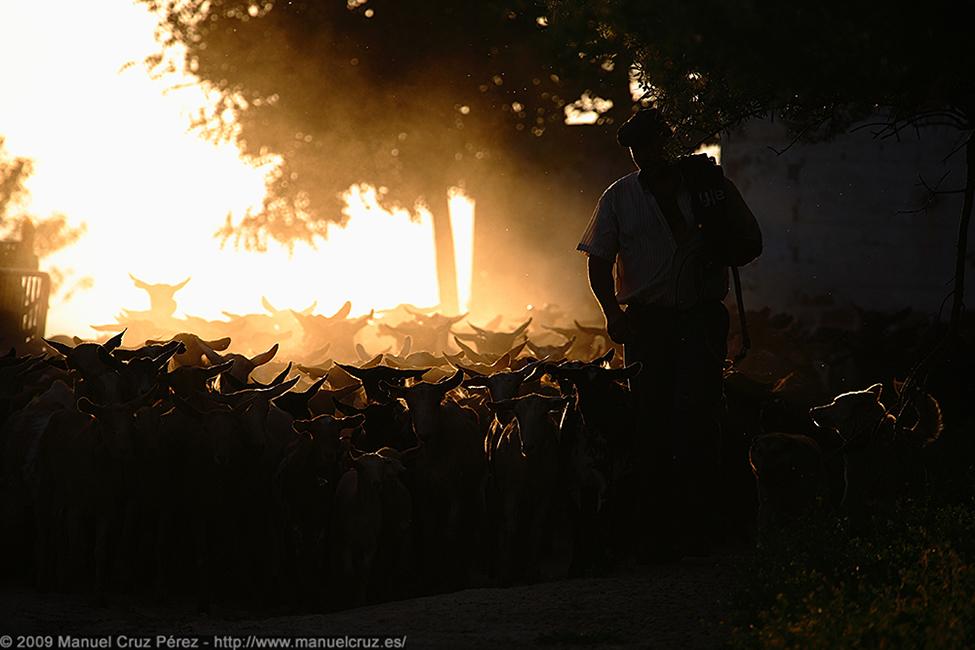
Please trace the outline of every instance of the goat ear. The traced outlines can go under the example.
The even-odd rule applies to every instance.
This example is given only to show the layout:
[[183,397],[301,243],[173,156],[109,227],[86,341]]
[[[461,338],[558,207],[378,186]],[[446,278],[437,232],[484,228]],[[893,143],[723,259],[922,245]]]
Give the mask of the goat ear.
[[876,383],[867,388],[867,390],[875,395],[876,399],[879,401],[882,393],[883,387],[882,383]]
[[120,347],[124,335],[128,328],[126,328],[106,341],[102,347],[109,351],[115,350],[116,348]]
[[327,317],[329,321],[338,320],[342,320],[346,319],[351,311],[352,304],[351,301],[346,301],[340,309],[335,313],[331,316]]
[[[315,381],[308,389],[304,390],[301,394],[305,397],[309,399],[317,394],[321,389],[327,379],[327,375]],[[289,362],[289,371],[291,366]]]
[[376,367],[381,365],[384,357],[384,353],[378,353],[377,355],[370,359],[364,362],[361,366],[362,369],[367,369]]
[[237,392],[248,388],[248,384],[240,380],[229,373],[221,376],[220,379],[221,392]]
[[[279,384],[286,380],[288,376],[291,372],[293,367],[293,362],[289,362],[285,369],[273,378],[268,385],[270,386],[274,386]],[[322,380],[325,378],[323,376]]]
[[231,342],[231,337],[222,337],[224,338],[217,339],[210,341],[200,341],[206,344],[206,346],[215,351],[224,351],[230,346]]
[[462,342],[459,336],[455,335],[454,338],[455,343],[465,356],[472,361],[476,363],[484,362],[483,356],[473,350],[473,349]]
[[462,370],[473,378],[484,377],[488,376],[487,373],[482,372],[476,369],[467,367],[461,364],[457,361],[451,360],[450,363],[452,365],[456,368]]
[[610,363],[613,359],[615,355],[615,348],[611,347],[606,353],[590,362],[595,365],[601,365]]
[[281,383],[275,386],[266,388],[261,390],[265,390],[269,400],[275,399],[289,392],[300,380],[300,376],[296,376],[290,380]]
[[336,362],[334,365],[343,371],[347,374],[357,379],[362,379],[366,373],[359,368],[355,366]]
[[169,345],[175,348],[177,354],[183,354],[187,352],[187,347],[185,342],[179,340],[169,341]]
[[530,318],[522,324],[511,333],[516,336],[523,334],[527,330],[533,319]]
[[458,387],[464,379],[464,371],[459,369],[452,375],[452,376],[437,383],[437,385],[444,394]]
[[96,417],[103,407],[94,403],[86,397],[81,397],[76,403],[76,408],[82,412]]
[[73,349],[73,348],[65,344],[53,340],[43,339],[44,343],[62,355],[67,356]]
[[[481,335],[485,335],[490,333],[486,330],[488,329],[481,328],[468,321],[468,326],[472,329],[477,333]],[[487,324],[489,328],[492,324]]]
[[125,366],[121,361],[112,356],[110,352],[103,347],[99,347],[97,350],[97,354],[101,362],[107,367],[118,370]]
[[335,422],[340,426],[340,429],[347,429],[354,428],[361,425],[364,421],[366,416],[360,413],[353,415],[340,418],[335,418]]
[[907,381],[902,381],[895,378],[892,381],[893,387],[896,395],[900,396]]
[[278,351],[279,347],[277,343],[276,343],[265,352],[257,355],[250,360],[256,366],[264,365],[272,360]]
[[218,352],[211,348],[206,342],[201,340],[199,346],[209,363],[215,365],[219,365],[226,362],[226,358]]
[[233,365],[233,361],[231,360],[220,364],[211,366],[206,369],[206,375],[210,378],[215,377],[220,374],[230,369]]
[[518,371],[521,376],[522,384],[541,377],[543,373],[543,362],[538,361],[527,364]]
[[526,346],[527,338],[525,341],[512,347],[507,353],[510,357],[510,361],[513,362],[518,356]]
[[510,352],[506,352],[506,353],[500,356],[494,363],[490,365],[490,370],[492,373],[501,371],[507,368],[510,364],[513,357]]
[[631,379],[639,375],[642,369],[642,362],[636,362],[623,368],[606,371],[612,379],[619,380],[624,380]]
[[333,399],[337,397],[344,397],[348,395],[352,394],[356,392],[361,388],[362,388],[362,384],[357,382],[357,383],[350,384],[337,389],[331,390],[329,393],[333,395]]
[[361,343],[356,343],[354,347],[357,356],[360,362],[365,362],[370,360],[370,356]]
[[336,412],[344,414],[358,414],[363,413],[365,409],[360,409],[352,405],[342,402],[338,399],[332,398],[336,409]]

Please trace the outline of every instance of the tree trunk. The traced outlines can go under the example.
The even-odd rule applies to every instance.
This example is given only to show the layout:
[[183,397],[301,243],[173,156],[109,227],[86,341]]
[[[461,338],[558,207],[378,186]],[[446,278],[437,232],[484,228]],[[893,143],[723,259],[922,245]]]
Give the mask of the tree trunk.
[[430,202],[429,208],[433,218],[437,270],[440,300],[440,309],[444,312],[451,314],[457,314],[459,309],[457,286],[457,279],[452,230],[450,219],[448,198],[446,190],[429,198]]
[[964,193],[964,199],[958,234],[956,254],[956,264],[954,282],[953,301],[949,327],[949,331],[952,335],[957,333],[962,312],[965,292],[965,274],[967,262],[967,253],[968,233],[973,206],[973,195],[975,195],[975,137],[970,136],[966,146],[966,183]]

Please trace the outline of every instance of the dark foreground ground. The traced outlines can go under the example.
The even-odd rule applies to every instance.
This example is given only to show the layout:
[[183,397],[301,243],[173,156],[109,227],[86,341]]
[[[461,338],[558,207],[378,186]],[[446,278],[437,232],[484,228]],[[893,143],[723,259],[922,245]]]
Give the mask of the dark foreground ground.
[[320,637],[337,635],[406,637],[406,648],[650,647],[655,648],[713,648],[723,646],[729,630],[726,622],[734,610],[735,561],[727,556],[656,566],[622,569],[607,577],[570,580],[506,588],[485,588],[396,602],[322,615],[289,616],[260,619],[234,619],[223,611],[207,616],[140,603],[96,606],[85,596],[16,593],[9,589],[0,594],[0,635],[17,633],[112,635],[128,632],[174,635],[295,636]]

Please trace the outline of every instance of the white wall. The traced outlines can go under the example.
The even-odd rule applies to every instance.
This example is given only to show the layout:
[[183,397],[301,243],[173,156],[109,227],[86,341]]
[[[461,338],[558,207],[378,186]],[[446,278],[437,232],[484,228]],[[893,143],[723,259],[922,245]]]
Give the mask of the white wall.
[[[955,154],[947,163],[941,161],[960,141],[960,133],[946,129],[904,132],[898,139],[877,140],[868,129],[823,143],[797,144],[779,156],[768,147],[783,149],[791,141],[779,124],[756,120],[722,140],[722,166],[741,191],[763,228],[765,251],[761,258],[742,271],[748,308],[765,306],[820,320],[824,312],[835,312],[826,318],[841,318],[842,307],[854,304],[867,309],[894,310],[909,306],[925,312],[935,313],[950,290],[959,217],[962,201],[961,195],[941,196],[926,212],[902,213],[921,206],[927,192],[917,184],[919,173],[932,185],[948,170],[941,189],[956,189],[964,186],[964,151]],[[975,306],[975,280],[969,272],[966,305]]]

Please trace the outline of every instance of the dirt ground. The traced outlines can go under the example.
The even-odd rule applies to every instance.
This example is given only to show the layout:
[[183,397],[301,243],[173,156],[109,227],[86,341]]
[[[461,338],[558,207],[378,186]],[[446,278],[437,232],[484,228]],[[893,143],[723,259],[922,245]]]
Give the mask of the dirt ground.
[[189,607],[164,609],[144,603],[118,601],[99,608],[84,596],[25,593],[8,589],[0,593],[0,634],[32,633],[112,635],[129,632],[175,635],[296,636],[321,637],[334,635],[406,637],[406,648],[482,648],[581,647],[714,648],[723,646],[728,632],[726,622],[734,610],[735,561],[728,556],[619,570],[609,577],[577,579],[505,588],[483,588],[395,602],[328,614],[238,620],[218,611],[212,615],[194,614]]

